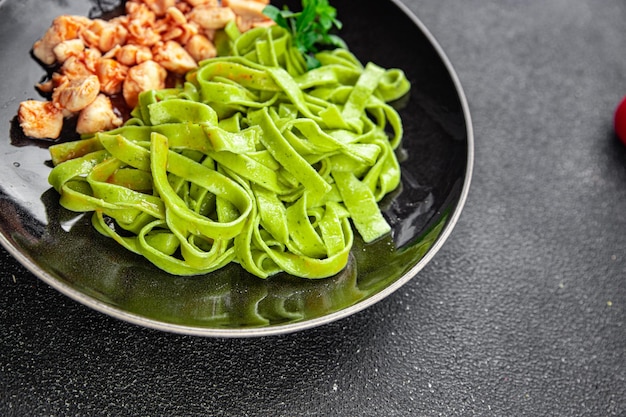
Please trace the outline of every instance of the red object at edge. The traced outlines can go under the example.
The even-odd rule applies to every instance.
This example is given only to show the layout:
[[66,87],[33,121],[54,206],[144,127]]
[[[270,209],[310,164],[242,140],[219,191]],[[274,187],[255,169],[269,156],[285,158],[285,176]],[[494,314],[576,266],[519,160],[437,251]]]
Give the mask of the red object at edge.
[[618,105],[615,111],[614,118],[614,129],[616,134],[622,143],[626,144],[626,95]]

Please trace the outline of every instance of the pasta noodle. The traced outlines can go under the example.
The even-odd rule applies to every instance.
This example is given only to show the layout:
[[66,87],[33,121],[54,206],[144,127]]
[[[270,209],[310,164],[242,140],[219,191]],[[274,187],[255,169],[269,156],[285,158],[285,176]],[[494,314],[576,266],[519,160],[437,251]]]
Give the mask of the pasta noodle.
[[407,93],[410,83],[399,69],[386,70],[370,62],[364,66],[346,49],[319,52],[316,56],[323,66],[307,71],[303,55],[291,45],[290,35],[278,26],[254,29],[240,35],[233,27],[227,28],[228,55],[202,61],[199,68],[189,73],[180,87],[142,93],[130,119],[120,128],[49,148],[55,165],[48,182],[60,193],[60,204],[76,212],[93,212],[92,223],[99,232],[176,276],[205,274],[234,261],[261,279],[283,271],[298,277],[321,278],[334,275],[345,267],[354,238],[351,222],[365,242],[373,241],[390,230],[376,203],[399,185],[400,170],[394,151],[403,136],[400,115],[387,103]]

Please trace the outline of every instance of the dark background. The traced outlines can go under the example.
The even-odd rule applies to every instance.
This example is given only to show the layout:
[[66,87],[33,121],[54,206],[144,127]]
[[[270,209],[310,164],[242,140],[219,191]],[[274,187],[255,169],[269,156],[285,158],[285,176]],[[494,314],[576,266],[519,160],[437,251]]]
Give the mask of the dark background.
[[626,92],[626,4],[621,0],[502,0],[498,1],[406,0],[405,4],[426,24],[451,59],[468,96],[476,139],[474,178],[464,212],[444,247],[417,277],[385,300],[352,317],[305,332],[269,338],[215,340],[167,334],[130,325],[83,307],[40,282],[1,251],[0,292],[0,416],[289,416],[312,415],[355,416],[611,416],[626,415],[626,215],[626,148],[615,139],[611,126],[614,107]]

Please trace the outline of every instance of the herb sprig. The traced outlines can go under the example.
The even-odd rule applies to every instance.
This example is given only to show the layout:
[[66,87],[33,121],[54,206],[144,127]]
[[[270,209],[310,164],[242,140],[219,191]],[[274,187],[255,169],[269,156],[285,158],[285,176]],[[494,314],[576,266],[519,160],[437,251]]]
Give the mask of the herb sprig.
[[343,24],[337,18],[337,10],[330,5],[328,0],[302,0],[302,11],[298,12],[291,11],[285,6],[282,10],[272,5],[264,7],[263,13],[292,34],[295,46],[305,57],[308,69],[312,69],[320,66],[320,62],[315,58],[314,54],[319,51],[319,47],[334,47],[345,48],[346,44],[340,37],[329,32],[334,28],[340,30]]

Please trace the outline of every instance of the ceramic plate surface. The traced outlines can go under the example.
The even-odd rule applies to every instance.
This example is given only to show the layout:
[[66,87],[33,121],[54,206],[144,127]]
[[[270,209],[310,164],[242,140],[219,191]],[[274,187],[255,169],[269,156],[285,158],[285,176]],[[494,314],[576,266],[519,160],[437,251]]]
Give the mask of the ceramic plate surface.
[[[126,251],[92,229],[88,215],[79,216],[60,207],[57,194],[46,182],[51,165],[46,142],[24,141],[16,120],[19,101],[40,97],[34,87],[47,73],[30,55],[33,42],[43,34],[55,16],[62,14],[78,14],[92,17],[114,15],[121,4],[114,0],[0,0],[0,154],[0,243],[35,275],[64,294],[90,307],[128,322],[172,332],[219,337],[238,337],[276,334],[305,329],[346,317],[384,298],[415,276],[442,246],[460,215],[469,188],[473,159],[473,136],[467,103],[455,73],[441,49],[422,23],[397,0],[362,2],[355,8],[353,0],[332,0],[344,25],[341,35],[362,62],[372,61],[383,67],[403,69],[413,85],[410,96],[396,103],[404,122],[405,135],[398,153],[402,168],[402,186],[380,203],[393,230],[390,235],[371,244],[365,244],[357,239],[347,268],[337,276],[321,280],[303,280],[280,274],[265,281],[250,275],[237,265],[231,265],[217,272],[197,277],[177,277],[166,274],[139,257]],[[292,10],[300,8],[299,1],[288,3]]]

